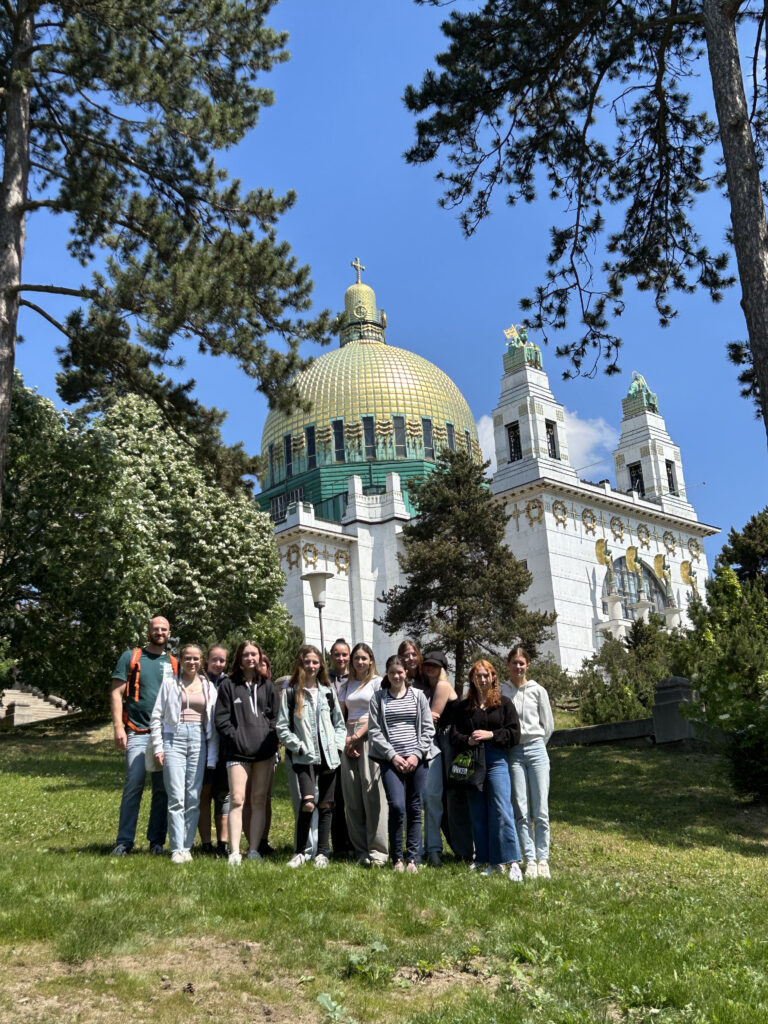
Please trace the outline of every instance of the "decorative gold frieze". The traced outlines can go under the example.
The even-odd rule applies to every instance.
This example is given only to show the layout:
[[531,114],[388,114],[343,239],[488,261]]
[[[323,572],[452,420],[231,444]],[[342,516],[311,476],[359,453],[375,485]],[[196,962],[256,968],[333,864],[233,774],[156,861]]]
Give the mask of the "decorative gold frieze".
[[334,555],[334,561],[337,571],[345,575],[349,575],[349,570],[350,560],[349,555],[345,550],[337,549]]
[[610,521],[610,526],[613,536],[616,541],[622,542],[624,537],[624,530],[625,530],[623,521],[617,516],[613,516]]
[[555,520],[558,525],[566,526],[567,524],[568,512],[566,504],[561,500],[555,500],[552,505],[552,510]]
[[582,522],[585,532],[593,535],[595,534],[596,518],[594,511],[590,508],[583,508],[581,516]]
[[637,536],[642,548],[650,548],[650,539],[651,535],[648,526],[642,523],[637,526]]
[[668,530],[663,533],[662,540],[667,551],[670,555],[674,555],[676,551],[676,541],[674,535],[671,531]]
[[540,498],[529,499],[526,505],[525,511],[530,527],[542,521],[544,512],[543,504]]

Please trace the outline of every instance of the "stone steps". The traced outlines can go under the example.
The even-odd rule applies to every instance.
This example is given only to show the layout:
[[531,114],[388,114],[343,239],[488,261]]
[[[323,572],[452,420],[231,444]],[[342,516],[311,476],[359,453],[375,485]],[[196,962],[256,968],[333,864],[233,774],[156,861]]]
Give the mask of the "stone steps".
[[0,720],[4,728],[61,717],[76,710],[63,699],[52,695],[46,696],[41,691],[31,687],[8,687],[2,693],[0,700]]

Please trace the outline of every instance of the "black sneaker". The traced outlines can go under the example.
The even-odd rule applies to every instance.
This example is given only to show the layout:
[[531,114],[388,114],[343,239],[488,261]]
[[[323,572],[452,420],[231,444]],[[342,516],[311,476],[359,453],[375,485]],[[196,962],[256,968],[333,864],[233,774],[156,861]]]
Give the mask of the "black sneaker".
[[223,842],[218,842],[214,852],[217,858],[227,858],[229,853],[228,847],[227,843]]
[[157,843],[152,843],[149,848],[149,854],[157,856],[162,856],[164,853],[164,849],[163,844]]
[[214,847],[212,842],[206,842],[201,845],[201,852],[206,855],[214,855],[215,851]]
[[277,852],[276,849],[271,846],[267,840],[262,840],[258,847],[258,851],[262,857],[274,856]]

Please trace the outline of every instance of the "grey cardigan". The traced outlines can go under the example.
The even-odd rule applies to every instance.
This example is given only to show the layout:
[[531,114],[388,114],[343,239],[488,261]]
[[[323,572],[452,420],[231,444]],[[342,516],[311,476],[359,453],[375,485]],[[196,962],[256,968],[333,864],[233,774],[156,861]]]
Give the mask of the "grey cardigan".
[[[386,720],[382,705],[387,690],[383,689],[375,692],[370,704],[368,724],[368,733],[370,745],[370,756],[376,760],[391,762],[397,753],[390,742]],[[413,691],[417,700],[417,718],[415,724],[417,743],[416,754],[423,760],[428,759],[435,729],[428,701],[424,693],[414,688]]]

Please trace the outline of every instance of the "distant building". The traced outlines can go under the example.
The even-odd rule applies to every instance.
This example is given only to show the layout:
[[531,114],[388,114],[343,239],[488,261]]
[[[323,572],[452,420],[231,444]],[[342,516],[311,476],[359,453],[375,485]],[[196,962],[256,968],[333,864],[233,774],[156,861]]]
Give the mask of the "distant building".
[[[275,536],[287,580],[283,601],[309,642],[319,643],[318,617],[306,575],[318,572],[328,576],[323,618],[326,647],[338,636],[369,642],[381,661],[399,642],[376,627],[380,593],[403,581],[397,560],[403,524],[414,514],[408,494],[408,482],[433,470],[441,448],[463,447],[480,459],[475,421],[465,399],[451,378],[421,356],[385,343],[386,319],[371,288],[360,281],[361,264],[356,260],[357,281],[346,291],[340,347],[317,358],[296,380],[309,408],[268,414],[261,447],[267,470],[259,503],[275,520]],[[535,580],[524,598],[530,607],[558,613],[550,652],[564,668],[574,669],[598,648],[606,631],[622,636],[633,618],[657,611],[672,626],[686,620],[687,595],[708,576],[702,540],[718,530],[700,523],[686,496],[680,453],[669,437],[655,397],[642,377],[635,375],[624,402],[621,438],[614,457],[618,487],[580,480],[569,462],[564,410],[552,394],[538,347],[511,327],[504,362],[501,396],[493,415],[497,465],[491,488],[511,516],[506,539],[516,556],[525,561]]]

